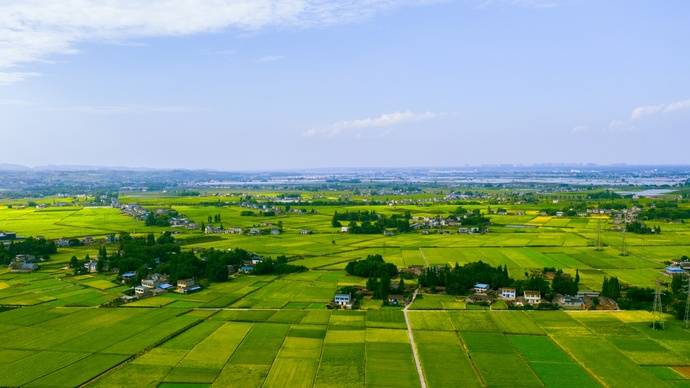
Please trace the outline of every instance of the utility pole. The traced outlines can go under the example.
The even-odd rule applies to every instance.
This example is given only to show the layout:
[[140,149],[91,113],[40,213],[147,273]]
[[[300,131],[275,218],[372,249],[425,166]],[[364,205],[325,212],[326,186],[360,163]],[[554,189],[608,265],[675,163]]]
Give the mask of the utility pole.
[[661,300],[661,291],[660,282],[657,278],[656,282],[655,297],[653,307],[653,316],[652,329],[655,330],[657,329],[657,323],[659,329],[663,329],[663,322],[662,320],[663,308]]

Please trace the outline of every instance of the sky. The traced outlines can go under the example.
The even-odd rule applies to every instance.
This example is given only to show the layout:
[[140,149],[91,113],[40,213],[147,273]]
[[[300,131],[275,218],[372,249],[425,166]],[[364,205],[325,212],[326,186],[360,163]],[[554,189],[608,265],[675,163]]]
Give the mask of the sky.
[[132,0],[110,1],[82,0],[0,0],[0,162],[27,165],[80,165],[233,170],[266,170],[343,167],[448,167],[489,164],[577,163],[690,164],[690,49],[690,2],[683,0],[397,0]]

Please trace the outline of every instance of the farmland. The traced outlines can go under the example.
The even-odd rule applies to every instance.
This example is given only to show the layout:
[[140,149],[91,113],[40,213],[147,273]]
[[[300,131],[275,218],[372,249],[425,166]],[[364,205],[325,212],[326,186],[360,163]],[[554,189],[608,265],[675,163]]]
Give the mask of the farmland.
[[[65,206],[40,208],[17,206],[22,200],[0,201],[0,230],[14,231],[23,236],[42,236],[48,239],[82,239],[89,236],[101,243],[61,247],[34,273],[0,272],[0,304],[9,308],[0,313],[0,386],[175,386],[188,383],[201,386],[276,387],[419,387],[419,372],[429,387],[464,386],[690,386],[690,331],[668,314],[663,316],[665,330],[650,329],[651,313],[644,311],[524,311],[493,308],[473,310],[463,297],[441,293],[420,295],[408,309],[409,328],[400,307],[389,307],[368,299],[359,310],[330,310],[325,307],[342,286],[365,286],[366,279],[346,274],[346,263],[376,253],[400,267],[463,264],[481,260],[492,265],[505,265],[513,278],[523,280],[528,272],[552,266],[580,276],[580,289],[600,291],[604,277],[616,277],[629,286],[653,287],[656,279],[663,279],[666,262],[690,254],[690,227],[679,221],[653,220],[663,228],[661,234],[621,234],[609,215],[550,216],[542,214],[551,199],[541,204],[503,204],[507,214],[489,213],[490,204],[479,201],[463,204],[414,202],[439,196],[433,192],[403,197],[412,203],[327,205],[292,204],[292,211],[274,215],[242,215],[241,194],[228,192],[219,196],[210,193],[192,198],[151,193],[119,195],[121,203],[136,203],[148,209],[173,209],[199,225],[218,215],[225,228],[251,228],[259,224],[281,225],[281,234],[202,233],[200,228],[191,229],[151,226],[112,207]],[[67,267],[71,257],[97,256],[100,244],[112,252],[118,245],[104,240],[113,234],[158,235],[172,230],[184,251],[241,248],[262,256],[287,256],[292,264],[306,266],[307,272],[264,275],[238,275],[229,281],[206,284],[201,291],[187,295],[174,293],[143,299],[117,307],[107,305],[129,288],[119,283],[116,274],[106,272],[75,275]],[[405,214],[420,218],[449,214],[459,206],[480,211],[492,220],[488,233],[398,233],[394,235],[342,233],[330,223],[334,212],[372,210],[382,215]],[[345,192],[308,192],[303,197],[334,200]],[[259,190],[250,194],[269,200],[278,193]],[[422,368],[418,372],[408,329],[411,333]],[[379,202],[387,198],[371,196]]]

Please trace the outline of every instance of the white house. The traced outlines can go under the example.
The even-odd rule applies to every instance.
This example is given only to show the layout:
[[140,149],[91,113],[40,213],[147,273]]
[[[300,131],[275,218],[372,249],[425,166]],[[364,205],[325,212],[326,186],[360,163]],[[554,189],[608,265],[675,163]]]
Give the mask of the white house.
[[347,293],[348,294],[342,293],[337,293],[334,298],[334,303],[339,306],[346,308],[351,308],[352,306],[352,299],[351,294]]
[[341,233],[348,233],[349,231],[349,227],[345,226],[342,226],[340,230]]
[[532,304],[539,304],[541,301],[541,296],[539,291],[535,291],[528,290],[524,291],[524,297],[527,303]]
[[514,288],[502,288],[498,291],[500,291],[500,298],[506,300],[515,300],[516,296],[516,289]]
[[89,261],[85,263],[84,262],[84,267],[89,273],[93,273],[97,272],[97,267],[98,261],[93,259]]

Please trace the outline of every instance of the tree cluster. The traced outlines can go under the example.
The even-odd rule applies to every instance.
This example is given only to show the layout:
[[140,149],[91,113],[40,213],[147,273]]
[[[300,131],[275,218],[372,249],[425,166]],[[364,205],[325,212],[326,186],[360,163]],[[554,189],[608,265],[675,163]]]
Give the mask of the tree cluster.
[[378,277],[387,276],[389,280],[398,274],[398,267],[394,264],[385,262],[382,256],[378,254],[373,255],[369,255],[364,259],[352,261],[348,263],[345,270],[348,274],[361,277]]
[[299,272],[304,272],[308,270],[307,267],[300,265],[295,265],[289,264],[287,256],[280,255],[275,260],[269,257],[260,262],[256,264],[253,273],[258,275],[271,274],[283,274]]
[[639,234],[658,234],[662,232],[660,226],[649,227],[643,223],[638,221],[636,221],[626,224],[626,231],[629,232]]
[[379,214],[374,211],[365,211],[348,212],[342,213],[335,212],[332,219],[332,227],[342,227],[341,221],[349,221],[348,226],[350,233],[357,234],[379,234],[384,232],[387,228],[391,228],[403,233],[411,230],[409,222],[411,218],[410,211],[403,214],[395,214],[388,217],[382,214]]
[[476,283],[485,283],[494,288],[509,286],[515,282],[509,276],[508,271],[506,266],[499,266],[495,267],[480,261],[465,264],[461,266],[456,263],[453,267],[448,265],[442,266],[433,266],[425,269],[419,278],[419,284],[425,287],[435,287],[440,286],[445,287],[448,294],[459,295],[469,293]]
[[168,210],[159,212],[160,211],[150,212],[148,213],[145,219],[146,226],[158,226],[165,227],[170,226],[170,220],[173,218],[178,216],[178,212],[169,208]]
[[30,237],[21,241],[13,241],[6,245],[0,244],[0,263],[6,265],[10,263],[14,259],[16,255],[23,254],[32,255],[47,260],[51,254],[57,253],[57,247],[54,242],[40,238]]

